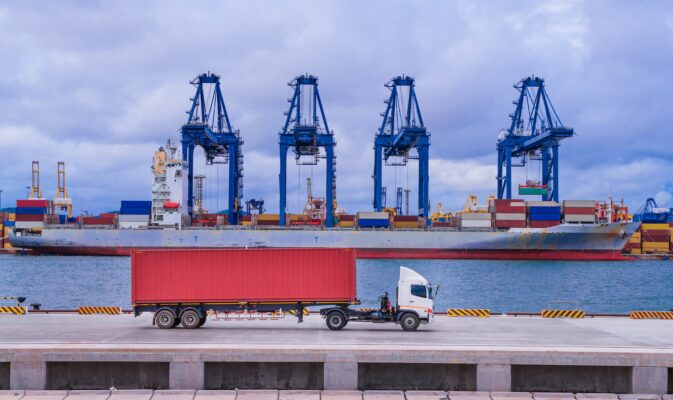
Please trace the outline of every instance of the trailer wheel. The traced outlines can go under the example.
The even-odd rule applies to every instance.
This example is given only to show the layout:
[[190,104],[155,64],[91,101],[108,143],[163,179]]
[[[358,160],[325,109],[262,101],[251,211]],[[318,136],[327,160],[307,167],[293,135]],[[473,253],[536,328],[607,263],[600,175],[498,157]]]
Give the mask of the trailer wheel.
[[207,320],[207,316],[205,316],[201,318],[199,322],[199,327],[203,326],[206,322]]
[[195,329],[200,326],[201,318],[198,311],[193,309],[190,309],[183,311],[180,317],[183,328],[190,329]]
[[417,330],[420,324],[420,320],[419,320],[418,316],[412,313],[408,313],[403,315],[400,321],[401,326],[404,331],[413,331]]
[[347,325],[347,321],[346,316],[342,312],[334,311],[327,314],[326,319],[326,324],[330,330],[340,330]]
[[155,322],[158,327],[162,329],[169,329],[174,327],[176,319],[172,311],[168,309],[162,309],[155,313]]

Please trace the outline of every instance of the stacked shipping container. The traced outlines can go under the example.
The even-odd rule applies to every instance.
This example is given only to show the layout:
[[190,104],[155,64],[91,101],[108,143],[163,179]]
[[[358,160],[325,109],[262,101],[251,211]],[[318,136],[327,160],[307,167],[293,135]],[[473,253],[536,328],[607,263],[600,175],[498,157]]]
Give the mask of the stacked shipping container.
[[558,203],[551,201],[528,201],[526,204],[528,208],[528,212],[529,226],[532,228],[545,228],[558,225],[560,224],[561,216],[561,208]]
[[564,221],[567,223],[589,223],[591,224],[596,223],[597,202],[593,200],[565,200],[563,203],[563,207]]
[[343,214],[338,217],[338,226],[341,227],[355,227],[356,223],[356,216],[354,215],[349,215]]
[[389,212],[358,212],[357,216],[358,226],[362,228],[389,228]]
[[16,219],[15,226],[19,229],[44,229],[44,220],[49,208],[49,201],[45,199],[28,199],[26,200],[17,200],[16,205]]
[[526,209],[524,200],[510,199],[496,199],[491,202],[490,207],[491,212],[494,214],[494,226],[498,228],[522,228],[526,227]]
[[642,241],[642,253],[668,253],[670,249],[670,227],[668,223],[643,223],[640,230]]
[[624,250],[632,254],[642,254],[642,247],[641,243],[642,239],[640,228],[632,234],[624,248]]
[[419,218],[418,216],[414,216],[394,215],[393,218],[393,227],[396,228],[408,229],[411,228],[420,228]]
[[120,213],[118,219],[120,229],[136,229],[149,226],[148,225],[151,212],[152,202],[150,201],[144,201],[122,200],[121,202]]
[[492,226],[492,222],[491,213],[485,212],[463,212],[460,217],[460,226],[463,228],[489,228]]

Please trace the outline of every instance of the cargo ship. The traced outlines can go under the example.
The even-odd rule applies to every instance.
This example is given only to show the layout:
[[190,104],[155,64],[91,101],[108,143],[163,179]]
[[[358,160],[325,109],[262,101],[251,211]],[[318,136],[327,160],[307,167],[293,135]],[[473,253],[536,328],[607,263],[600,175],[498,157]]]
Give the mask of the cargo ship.
[[511,259],[558,260],[617,260],[626,259],[621,252],[629,238],[638,229],[639,223],[629,222],[591,225],[563,224],[546,228],[472,229],[450,228],[433,228],[418,230],[357,229],[337,228],[332,229],[303,227],[299,228],[249,227],[188,228],[178,229],[126,229],[76,228],[44,229],[38,233],[25,231],[10,234],[10,241],[14,247],[30,249],[39,254],[88,255],[113,255],[126,256],[134,249],[163,248],[356,248],[357,258],[444,259]]

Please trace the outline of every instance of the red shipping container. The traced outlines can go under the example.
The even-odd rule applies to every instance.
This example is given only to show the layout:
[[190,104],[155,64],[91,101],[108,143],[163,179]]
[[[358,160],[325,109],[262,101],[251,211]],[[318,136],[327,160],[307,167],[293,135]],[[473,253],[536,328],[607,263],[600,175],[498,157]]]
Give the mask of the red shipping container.
[[15,220],[21,222],[31,222],[44,221],[45,217],[45,215],[39,214],[16,214],[15,216]]
[[307,302],[352,301],[356,299],[356,262],[354,249],[258,249],[172,250],[137,250],[132,252],[132,304],[191,302],[288,302],[303,301]]
[[242,221],[250,221],[252,220],[252,216],[250,215],[243,215],[245,216],[241,216],[240,219]]
[[432,225],[434,227],[454,227],[456,226],[455,223],[449,222],[433,222]]
[[417,222],[419,218],[418,216],[396,216],[398,215],[392,217],[394,221],[403,222]]
[[646,230],[644,228],[641,232],[642,242],[669,242],[669,230]]
[[345,214],[339,216],[339,221],[345,221],[350,222],[355,221],[355,215],[345,215]]
[[545,228],[560,225],[559,221],[530,221],[530,227],[533,228]]
[[626,243],[624,247],[625,250],[635,249],[639,249],[641,248],[641,244],[639,243]]
[[45,208],[49,207],[49,201],[45,199],[28,199],[24,200],[18,200],[16,201],[16,205],[17,207],[26,208]]
[[526,213],[526,209],[525,206],[502,206],[496,205],[495,210],[496,213]]
[[81,219],[83,225],[110,225],[114,224],[115,217],[106,217],[100,216],[94,217],[90,216],[86,216]]
[[513,220],[496,220],[495,223],[495,227],[504,228],[525,228],[526,226],[526,221],[524,220],[519,221]]
[[596,209],[592,207],[564,207],[563,209],[563,213],[565,214],[582,215],[592,215],[596,213]]
[[279,220],[257,220],[257,225],[262,226],[276,226],[280,225]]
[[519,206],[519,205],[523,206],[525,205],[525,201],[520,199],[494,199],[494,204],[496,207],[501,206],[509,206],[513,204],[514,202],[515,206]]

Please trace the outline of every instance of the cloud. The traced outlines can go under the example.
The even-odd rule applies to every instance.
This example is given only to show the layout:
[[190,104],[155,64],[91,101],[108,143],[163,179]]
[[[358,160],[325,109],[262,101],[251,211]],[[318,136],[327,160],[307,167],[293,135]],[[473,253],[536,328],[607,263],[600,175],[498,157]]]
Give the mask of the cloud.
[[[562,120],[579,134],[561,144],[561,195],[565,198],[623,197],[635,208],[648,196],[671,192],[669,113],[673,106],[670,70],[673,63],[673,5],[667,2],[545,1],[522,0],[515,3],[429,1],[421,7],[411,2],[295,2],[289,4],[267,1],[250,4],[209,1],[198,7],[179,1],[148,1],[141,12],[131,2],[17,2],[0,4],[0,154],[3,160],[0,181],[4,204],[24,196],[32,159],[42,160],[44,187],[53,187],[55,161],[66,160],[71,193],[79,210],[104,211],[117,207],[122,198],[148,198],[151,192],[149,167],[153,151],[169,137],[176,140],[194,89],[188,81],[208,70],[221,75],[222,89],[232,123],[245,140],[245,198],[264,198],[270,211],[278,210],[278,135],[291,91],[285,83],[305,72],[316,74],[327,117],[337,139],[338,201],[350,211],[370,209],[372,200],[373,139],[389,92],[382,85],[396,74],[414,75],[421,109],[432,138],[430,195],[433,205],[440,200],[450,208],[459,208],[471,192],[483,198],[495,192],[495,142],[498,131],[508,125],[516,92],[511,85],[531,73],[545,78],[552,101]],[[306,176],[313,176],[316,196],[324,192],[324,163],[299,169],[289,157],[288,204],[293,210],[303,207]],[[407,168],[385,168],[383,177],[393,203],[395,187],[410,187],[414,207],[417,167],[413,161]],[[226,193],[225,168],[207,170],[199,163],[196,167],[208,176],[207,201],[222,209]],[[517,179],[525,178],[523,171],[517,170]]]

